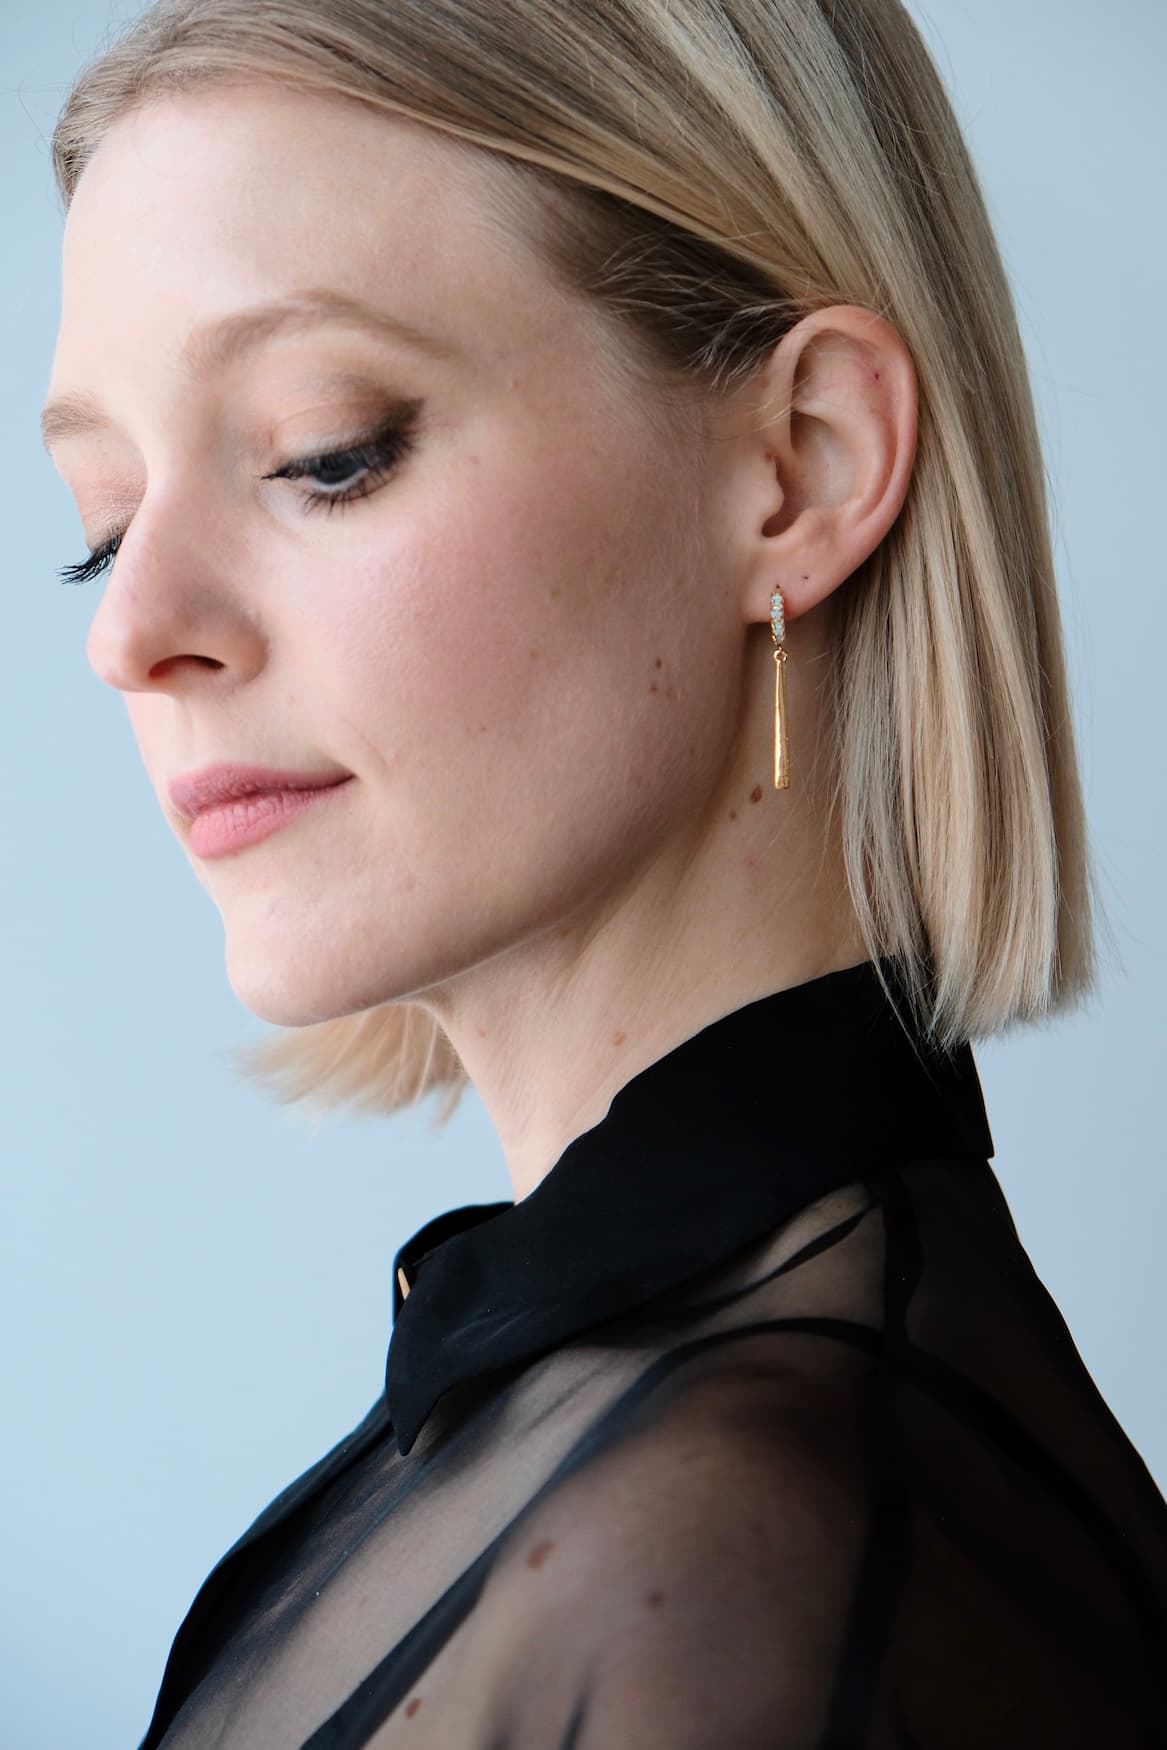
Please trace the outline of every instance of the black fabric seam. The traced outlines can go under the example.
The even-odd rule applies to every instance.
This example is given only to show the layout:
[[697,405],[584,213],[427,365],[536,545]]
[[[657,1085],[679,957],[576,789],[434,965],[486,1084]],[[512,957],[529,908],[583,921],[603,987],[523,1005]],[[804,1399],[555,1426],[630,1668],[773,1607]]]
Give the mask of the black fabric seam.
[[906,1312],[923,1270],[922,1248],[911,1202],[898,1172],[891,1170],[868,1181],[868,1189],[880,1204],[884,1229],[884,1317],[875,1366],[865,1384],[864,1422],[868,1460],[869,1502],[865,1542],[818,1750],[850,1750],[866,1741],[874,1720],[879,1685],[895,1619],[909,1574],[912,1548],[914,1493],[906,1441],[896,1416],[895,1395],[902,1381],[907,1344]]

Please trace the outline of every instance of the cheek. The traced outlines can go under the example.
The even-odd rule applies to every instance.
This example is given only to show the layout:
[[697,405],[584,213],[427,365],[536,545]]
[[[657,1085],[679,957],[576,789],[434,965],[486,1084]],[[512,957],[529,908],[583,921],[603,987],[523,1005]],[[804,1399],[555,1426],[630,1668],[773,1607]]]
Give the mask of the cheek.
[[476,480],[455,511],[419,520],[358,565],[345,582],[346,610],[333,626],[332,707],[386,783],[382,804],[410,844],[442,860],[472,839],[477,859],[489,858],[501,876],[505,863],[578,859],[590,846],[610,861],[608,837],[635,838],[637,822],[648,828],[691,749],[677,726],[693,705],[683,678],[682,587],[663,532],[669,520],[629,483],[601,509],[595,487],[585,495],[544,473],[537,494],[519,483]]

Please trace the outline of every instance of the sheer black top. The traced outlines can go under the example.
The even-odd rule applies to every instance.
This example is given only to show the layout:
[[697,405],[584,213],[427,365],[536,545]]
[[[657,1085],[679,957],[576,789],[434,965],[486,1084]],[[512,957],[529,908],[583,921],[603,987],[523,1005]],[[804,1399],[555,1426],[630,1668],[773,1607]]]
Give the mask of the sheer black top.
[[360,1425],[268,1507],[211,1572],[177,1633],[142,1750],[856,1750],[1147,1750],[1167,1746],[1167,1505],[1093,1383],[1019,1240],[989,1159],[994,1149],[970,1046],[941,1058],[897,1018],[868,962],[774,994],[723,1016],[635,1076],[526,1198],[443,1213],[398,1249],[385,1389]]

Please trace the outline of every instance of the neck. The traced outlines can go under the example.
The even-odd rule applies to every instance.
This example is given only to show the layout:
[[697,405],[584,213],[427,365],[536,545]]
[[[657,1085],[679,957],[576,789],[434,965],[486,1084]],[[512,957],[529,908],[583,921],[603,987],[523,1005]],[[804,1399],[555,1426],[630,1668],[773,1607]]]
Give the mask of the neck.
[[415,997],[443,1025],[487,1111],[503,1148],[516,1202],[524,1199],[553,1167],[569,1143],[604,1118],[613,1095],[636,1074],[714,1020],[759,998],[869,958],[854,919],[837,842],[824,842],[825,804],[805,780],[777,793],[756,751],[727,777],[699,821],[576,915],[560,919],[499,956]]

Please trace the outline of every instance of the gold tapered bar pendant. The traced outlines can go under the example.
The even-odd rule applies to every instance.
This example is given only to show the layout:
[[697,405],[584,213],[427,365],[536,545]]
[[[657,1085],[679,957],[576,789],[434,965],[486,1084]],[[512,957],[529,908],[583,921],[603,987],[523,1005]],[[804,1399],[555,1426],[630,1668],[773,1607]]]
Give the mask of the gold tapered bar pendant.
[[787,704],[785,666],[787,652],[783,648],[777,648],[774,653],[776,667],[775,687],[774,788],[779,789],[789,788],[788,748],[787,741]]

